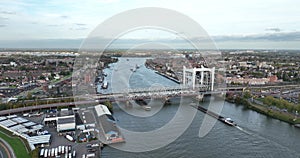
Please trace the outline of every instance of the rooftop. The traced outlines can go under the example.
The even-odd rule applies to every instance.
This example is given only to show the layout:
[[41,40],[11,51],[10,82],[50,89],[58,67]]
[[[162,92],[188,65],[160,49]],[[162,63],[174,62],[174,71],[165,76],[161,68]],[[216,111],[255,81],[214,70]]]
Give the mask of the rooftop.
[[28,122],[28,120],[24,118],[18,117],[11,119],[12,120],[15,122],[20,123],[18,124]]
[[0,125],[4,126],[5,127],[10,127],[16,125],[17,123],[11,120],[5,120],[1,122],[0,121]]
[[72,118],[58,118],[57,123],[58,124],[64,124],[71,123],[75,123],[75,117],[70,117]]
[[95,107],[96,112],[98,116],[98,117],[104,115],[111,115],[110,111],[108,109],[105,105],[100,104],[96,106]]
[[65,109],[60,110],[62,111],[58,111],[57,116],[58,117],[62,117],[67,116],[74,115],[73,111],[71,110]]

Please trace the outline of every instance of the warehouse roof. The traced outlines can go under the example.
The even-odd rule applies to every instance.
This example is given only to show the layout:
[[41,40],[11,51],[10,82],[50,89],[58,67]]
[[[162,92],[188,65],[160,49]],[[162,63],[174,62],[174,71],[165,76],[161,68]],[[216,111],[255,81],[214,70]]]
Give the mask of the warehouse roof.
[[1,125],[5,127],[10,127],[16,125],[17,123],[11,120],[4,120],[6,121],[1,121],[0,124]]
[[20,123],[18,124],[28,122],[28,120],[24,118],[18,117],[10,119],[13,120],[15,122]]
[[27,140],[30,146],[30,147],[34,149],[35,148],[34,145],[42,144],[46,144],[50,143],[51,135],[39,135],[41,136],[36,136],[28,137]]
[[37,124],[33,122],[26,122],[28,123],[24,123],[22,124],[26,127],[29,127]]
[[72,118],[58,118],[57,123],[58,124],[64,124],[71,123],[75,123],[75,117],[70,117]]
[[96,106],[95,107],[96,112],[98,116],[98,117],[104,115],[111,115],[110,111],[108,109],[105,105],[100,104]]
[[1,118],[0,116],[0,121],[2,121],[8,119],[4,116],[2,116]]

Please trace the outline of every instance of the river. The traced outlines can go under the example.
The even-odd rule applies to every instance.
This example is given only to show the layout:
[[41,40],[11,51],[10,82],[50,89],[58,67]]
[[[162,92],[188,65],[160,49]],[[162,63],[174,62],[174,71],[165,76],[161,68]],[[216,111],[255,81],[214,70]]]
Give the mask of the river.
[[[131,158],[166,157],[170,158],[187,157],[192,158],[205,157],[240,158],[242,157],[283,158],[281,157],[290,158],[300,157],[300,129],[278,120],[270,118],[251,110],[245,108],[241,105],[236,105],[225,101],[221,114],[231,118],[240,126],[234,127],[226,125],[221,122],[217,121],[211,131],[204,137],[198,137],[199,129],[204,117],[203,113],[198,111],[193,121],[186,131],[177,139],[165,147],[151,151],[139,153],[135,153],[118,150],[108,146],[103,147],[102,157],[107,158]],[[137,64],[142,66],[135,72],[129,75],[127,87],[142,88],[148,87],[154,84],[158,85],[173,86],[177,84],[165,78],[148,69],[143,64],[146,58],[119,58],[119,62],[109,65],[112,66],[104,71],[107,73],[107,79],[109,83],[115,82],[110,79],[117,80],[114,71],[130,70],[130,68]],[[165,106],[155,115],[141,118],[132,116],[123,111],[116,103],[114,106],[114,117],[118,120],[117,123],[120,127],[130,130],[139,131],[148,131],[159,128],[172,119],[179,107],[179,98],[173,98],[170,106]],[[110,84],[107,90],[99,90],[103,93],[113,92],[115,87]],[[206,100],[202,105],[207,106]],[[117,81],[116,83],[122,83],[122,81]]]

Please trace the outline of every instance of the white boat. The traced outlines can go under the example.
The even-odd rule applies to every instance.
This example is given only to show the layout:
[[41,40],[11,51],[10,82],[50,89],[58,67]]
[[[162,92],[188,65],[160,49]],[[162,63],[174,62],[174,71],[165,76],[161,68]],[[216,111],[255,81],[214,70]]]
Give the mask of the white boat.
[[298,128],[300,128],[300,124],[295,124],[294,126]]
[[151,107],[149,106],[143,106],[143,109],[146,111],[150,111],[151,109]]
[[224,118],[224,122],[229,125],[232,126],[236,126],[237,124],[230,118]]
[[132,72],[136,72],[136,68],[132,68],[130,69]]
[[103,90],[104,89],[107,89],[108,86],[108,82],[106,81],[104,81],[102,85]]

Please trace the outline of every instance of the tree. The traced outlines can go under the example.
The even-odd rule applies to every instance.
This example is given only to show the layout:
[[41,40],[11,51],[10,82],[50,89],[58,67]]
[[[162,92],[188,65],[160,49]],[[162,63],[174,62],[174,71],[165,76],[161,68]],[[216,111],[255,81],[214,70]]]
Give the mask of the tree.
[[109,101],[105,101],[103,104],[111,111],[109,112],[113,112],[113,106],[111,102]]
[[27,99],[29,100],[33,99],[32,93],[30,92],[28,92],[27,95]]
[[248,99],[252,97],[251,93],[248,91],[246,91],[243,96],[244,96],[244,98]]
[[289,77],[287,73],[284,73],[283,76],[282,80],[283,78],[283,81],[289,81]]
[[38,77],[40,80],[45,80],[46,78],[46,77],[42,75]]
[[34,158],[38,158],[39,156],[39,149],[38,148],[34,149],[34,150],[30,152],[31,157]]

